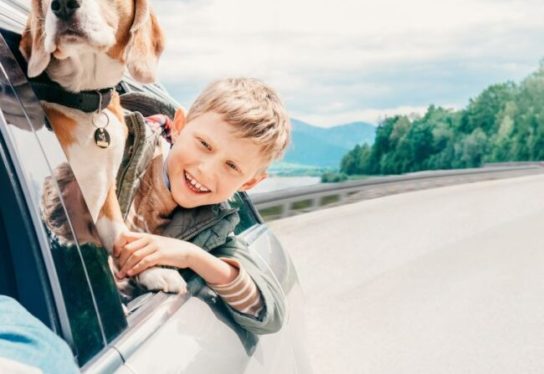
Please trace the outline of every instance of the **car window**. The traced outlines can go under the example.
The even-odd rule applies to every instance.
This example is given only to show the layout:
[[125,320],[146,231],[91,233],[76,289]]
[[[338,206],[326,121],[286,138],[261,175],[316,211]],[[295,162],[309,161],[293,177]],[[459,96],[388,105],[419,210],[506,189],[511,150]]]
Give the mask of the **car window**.
[[240,219],[239,223],[235,229],[235,234],[237,235],[257,224],[260,223],[260,219],[248,196],[244,193],[236,193],[229,201],[229,205],[234,208],[237,208]]
[[[36,234],[42,237],[43,260],[46,264],[51,287],[56,295],[60,320],[64,311],[69,326],[61,332],[71,345],[80,364],[84,364],[124,330],[127,326],[120,300],[108,263],[106,251],[88,240],[88,232],[95,228],[86,219],[89,215],[86,207],[81,198],[81,193],[55,136],[47,127],[41,108],[17,62],[4,41],[0,38],[0,106],[2,117],[3,136],[9,145],[9,155],[18,173],[11,177],[17,177],[24,192],[29,214],[34,219]],[[17,34],[1,32],[14,47],[18,45]]]
[[14,282],[13,266],[10,252],[8,250],[8,246],[7,237],[4,224],[3,219],[0,214],[0,294],[7,295],[12,297],[16,297],[16,290]]

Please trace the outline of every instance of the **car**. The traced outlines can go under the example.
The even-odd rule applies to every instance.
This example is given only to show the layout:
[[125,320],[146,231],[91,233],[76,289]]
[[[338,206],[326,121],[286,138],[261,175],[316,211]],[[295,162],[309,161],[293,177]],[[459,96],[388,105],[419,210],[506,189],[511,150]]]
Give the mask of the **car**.
[[[304,344],[303,296],[294,266],[288,254],[263,221],[246,193],[238,193],[229,203],[239,209],[241,220],[235,232],[251,245],[249,250],[257,258],[262,271],[267,273],[280,284],[286,298],[288,316],[281,330],[274,334],[257,336],[236,325],[228,315],[216,295],[196,276],[188,278],[189,294],[168,294],[160,292],[147,292],[123,304],[108,264],[107,251],[77,237],[71,225],[79,216],[87,214],[86,207],[75,206],[55,189],[56,196],[64,205],[56,219],[66,223],[74,242],[67,242],[54,235],[44,221],[43,187],[46,180],[55,182],[54,170],[67,161],[56,137],[47,125],[47,121],[16,56],[17,43],[28,13],[28,3],[20,1],[1,1],[0,6],[0,149],[0,191],[3,202],[0,206],[0,294],[14,297],[29,311],[68,343],[83,373],[306,373],[311,371]],[[175,102],[160,84],[139,85],[128,77],[116,87],[120,93],[139,91],[151,93],[164,100]]]

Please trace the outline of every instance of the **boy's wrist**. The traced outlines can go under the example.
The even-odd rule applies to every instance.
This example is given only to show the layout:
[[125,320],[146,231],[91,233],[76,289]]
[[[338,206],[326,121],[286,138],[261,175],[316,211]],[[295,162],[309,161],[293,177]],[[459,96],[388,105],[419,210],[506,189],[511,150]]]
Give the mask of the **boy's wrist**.
[[198,267],[199,262],[201,261],[199,254],[204,251],[199,247],[189,242],[187,242],[188,246],[187,250],[185,252],[185,259],[182,260],[184,264],[183,268],[189,268],[195,271],[195,267]]
[[194,264],[197,260],[194,258],[197,257],[197,250],[201,249],[191,244],[188,249],[186,253],[185,264],[186,262],[186,267],[192,269],[194,268]]
[[188,254],[187,263],[189,268],[191,269],[204,279],[207,283],[214,284],[225,284],[230,282],[235,279],[238,274],[238,269],[224,261],[214,256],[197,246],[195,246]]

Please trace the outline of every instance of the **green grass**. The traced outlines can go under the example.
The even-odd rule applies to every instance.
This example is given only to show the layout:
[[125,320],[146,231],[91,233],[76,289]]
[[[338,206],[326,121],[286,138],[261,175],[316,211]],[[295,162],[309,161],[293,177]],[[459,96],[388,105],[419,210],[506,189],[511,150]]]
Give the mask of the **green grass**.
[[276,218],[281,216],[282,212],[283,214],[282,206],[275,206],[268,208],[260,209],[259,212],[261,216],[265,221],[268,220]]
[[296,210],[300,210],[308,208],[312,206],[312,200],[310,199],[306,200],[304,200],[296,202],[292,204],[291,209]]
[[338,195],[329,195],[331,196],[326,196],[322,197],[320,201],[320,205],[322,206],[338,202],[340,200],[340,196]]
[[362,180],[371,178],[371,176],[367,175],[348,175],[348,180]]

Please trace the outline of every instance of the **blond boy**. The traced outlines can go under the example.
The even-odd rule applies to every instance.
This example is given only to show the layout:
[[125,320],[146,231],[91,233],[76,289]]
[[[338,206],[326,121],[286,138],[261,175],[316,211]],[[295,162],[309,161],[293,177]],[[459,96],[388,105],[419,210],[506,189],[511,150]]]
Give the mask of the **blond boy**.
[[119,268],[118,277],[135,276],[154,266],[167,266],[179,269],[191,269],[203,279],[225,302],[234,319],[248,330],[257,333],[276,332],[282,325],[285,309],[283,292],[275,279],[261,270],[244,242],[231,233],[238,220],[237,215],[223,205],[237,191],[247,191],[267,177],[267,166],[282,155],[289,141],[290,129],[288,116],[277,95],[272,89],[255,79],[239,78],[214,82],[199,96],[186,115],[182,109],[176,111],[173,121],[165,121],[163,128],[172,141],[171,149],[166,151],[164,147],[157,147],[155,154],[135,191],[135,196],[128,215],[127,224],[133,231],[126,233],[116,243],[114,252]]

